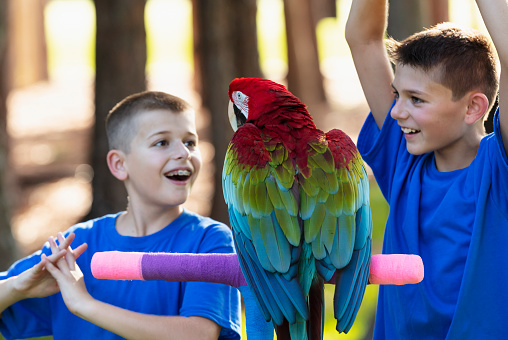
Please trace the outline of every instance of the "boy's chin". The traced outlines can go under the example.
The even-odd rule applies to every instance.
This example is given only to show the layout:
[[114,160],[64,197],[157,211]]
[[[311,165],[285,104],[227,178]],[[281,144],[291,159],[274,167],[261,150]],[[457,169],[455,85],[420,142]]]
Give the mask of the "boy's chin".
[[407,152],[414,156],[419,156],[429,152],[430,151],[426,151],[419,148],[416,148],[406,147]]
[[169,199],[170,202],[167,203],[170,203],[172,205],[181,205],[185,203],[186,203],[190,196],[190,189],[188,190],[178,190],[178,192],[174,192]]

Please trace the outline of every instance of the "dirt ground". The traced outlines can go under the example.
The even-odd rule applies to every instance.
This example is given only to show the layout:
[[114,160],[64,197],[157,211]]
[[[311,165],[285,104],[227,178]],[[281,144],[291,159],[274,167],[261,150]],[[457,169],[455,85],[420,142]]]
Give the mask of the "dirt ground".
[[[12,226],[14,235],[24,255],[40,248],[49,236],[66,229],[87,213],[91,202],[91,168],[87,165],[92,127],[94,123],[93,110],[93,78],[81,70],[67,70],[55,76],[51,80],[13,91],[8,98],[8,128],[11,138],[11,160],[13,176],[12,187],[16,189],[11,202],[13,207]],[[347,132],[355,142],[358,132],[368,111],[353,68],[346,59],[338,71],[329,73],[325,79],[329,105],[319,111],[318,127],[326,131],[332,128],[339,128]],[[165,91],[182,97],[195,106],[199,115],[199,97],[192,91],[192,75],[181,67],[168,67],[157,71],[149,79],[149,88]],[[209,213],[212,190],[212,174],[210,163],[214,156],[213,147],[207,140],[200,142],[204,163],[191,197],[185,205],[190,209],[204,215]],[[200,116],[197,120],[199,129],[208,126],[209,117]],[[168,79],[178,79],[178,83],[167,82]]]

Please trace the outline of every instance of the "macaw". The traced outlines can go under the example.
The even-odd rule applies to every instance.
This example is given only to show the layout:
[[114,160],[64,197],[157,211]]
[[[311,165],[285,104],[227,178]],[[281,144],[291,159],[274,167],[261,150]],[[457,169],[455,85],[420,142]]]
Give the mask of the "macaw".
[[222,176],[224,197],[228,207],[230,222],[241,268],[246,280],[265,319],[274,323],[278,339],[322,339],[324,311],[324,282],[328,282],[335,275],[334,311],[338,332],[348,332],[353,324],[368,282],[372,245],[372,219],[370,209],[368,179],[363,161],[353,141],[341,130],[335,129],[325,133],[317,128],[305,105],[282,85],[266,79],[252,78],[237,78],[230,83],[228,115],[234,132],[226,153]]

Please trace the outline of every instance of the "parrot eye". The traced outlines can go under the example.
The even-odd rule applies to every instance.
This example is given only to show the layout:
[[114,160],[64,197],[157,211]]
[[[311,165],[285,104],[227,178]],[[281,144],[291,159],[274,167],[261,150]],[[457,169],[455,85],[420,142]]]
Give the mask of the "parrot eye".
[[241,102],[243,102],[244,101],[246,96],[241,92],[240,91],[236,91],[236,99]]

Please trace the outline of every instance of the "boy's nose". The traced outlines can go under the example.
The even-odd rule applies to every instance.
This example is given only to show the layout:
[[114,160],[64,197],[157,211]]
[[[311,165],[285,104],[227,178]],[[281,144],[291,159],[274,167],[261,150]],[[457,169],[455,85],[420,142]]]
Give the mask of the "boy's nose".
[[393,107],[390,114],[393,119],[398,120],[403,119],[407,119],[409,116],[408,112],[403,105],[400,100],[397,100],[397,101]]
[[175,159],[188,159],[191,157],[191,153],[184,143],[180,142],[179,142],[175,148],[176,148],[175,153]]

